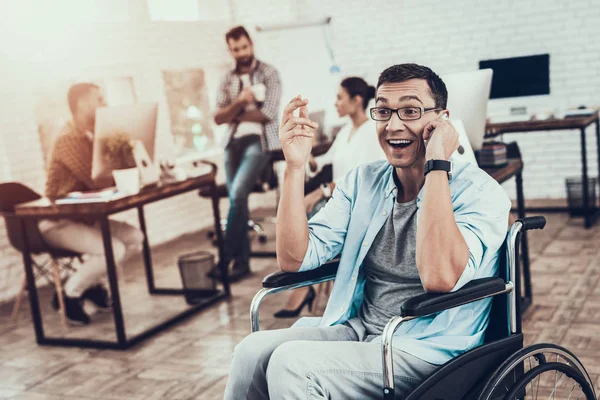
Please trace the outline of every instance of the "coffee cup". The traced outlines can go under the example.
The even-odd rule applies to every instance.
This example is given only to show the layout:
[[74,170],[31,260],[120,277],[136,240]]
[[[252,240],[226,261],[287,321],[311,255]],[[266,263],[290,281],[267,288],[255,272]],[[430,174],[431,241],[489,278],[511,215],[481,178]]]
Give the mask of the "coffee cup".
[[260,83],[261,84],[256,84],[251,87],[251,89],[257,102],[263,102],[265,101],[266,93],[266,87],[264,84]]

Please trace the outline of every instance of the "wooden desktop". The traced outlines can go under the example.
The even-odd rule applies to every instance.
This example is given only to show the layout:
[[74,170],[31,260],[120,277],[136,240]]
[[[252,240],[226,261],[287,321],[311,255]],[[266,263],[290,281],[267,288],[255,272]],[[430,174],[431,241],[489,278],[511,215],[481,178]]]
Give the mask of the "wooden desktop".
[[586,128],[595,123],[596,127],[596,141],[598,156],[598,173],[600,177],[600,117],[597,109],[593,115],[577,117],[556,118],[541,120],[526,120],[528,121],[488,123],[486,126],[486,133],[485,138],[490,139],[505,134],[520,132],[521,133],[529,133],[543,131],[579,130],[580,134],[580,140],[583,194],[583,205],[584,225],[586,229],[591,227],[594,221],[600,214],[599,210],[596,205],[589,204],[589,188],[588,181],[586,139]]

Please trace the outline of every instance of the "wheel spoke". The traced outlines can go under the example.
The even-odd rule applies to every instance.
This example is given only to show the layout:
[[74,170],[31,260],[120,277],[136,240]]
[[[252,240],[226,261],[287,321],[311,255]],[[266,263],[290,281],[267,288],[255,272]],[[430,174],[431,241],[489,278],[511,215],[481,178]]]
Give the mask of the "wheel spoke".
[[[529,370],[531,370],[531,357],[527,359],[529,363]],[[533,389],[531,392],[532,398],[533,399],[535,400],[533,393]],[[527,391],[526,389],[526,396],[528,396]],[[533,383],[532,385],[532,390],[533,388]]]
[[541,377],[540,379],[541,374],[537,376],[538,384],[537,383],[537,388],[535,392],[535,397],[537,400],[537,396],[540,392],[540,383]]
[[[555,380],[553,393],[555,393],[555,392],[557,388],[557,372],[555,369]],[[557,363],[558,361],[558,353],[557,355]],[[553,398],[556,399],[556,398],[555,394]]]
[[[559,383],[565,375],[561,373],[561,377],[556,381],[555,382],[554,388],[552,392],[548,398],[548,400],[552,397],[552,398],[556,399],[557,382],[558,383]],[[557,371],[555,369],[555,376]]]
[[[504,398],[508,392],[518,396],[522,399],[545,399],[550,400],[563,399],[586,400],[589,380],[586,376],[585,371],[577,359],[566,350],[550,346],[546,348],[538,348],[515,356],[497,375],[486,387],[484,399]],[[552,388],[552,374],[554,369],[554,385]],[[512,383],[509,377],[512,371],[513,376]],[[569,390],[569,380],[572,386]],[[551,360],[553,354],[555,362]],[[515,400],[514,396],[509,400]],[[581,376],[575,373],[580,372]],[[542,384],[542,375],[544,380]],[[561,385],[564,380],[565,384]]]
[[570,391],[569,396],[567,400],[570,400],[571,398],[571,396],[575,387],[578,384],[575,382],[572,387]]

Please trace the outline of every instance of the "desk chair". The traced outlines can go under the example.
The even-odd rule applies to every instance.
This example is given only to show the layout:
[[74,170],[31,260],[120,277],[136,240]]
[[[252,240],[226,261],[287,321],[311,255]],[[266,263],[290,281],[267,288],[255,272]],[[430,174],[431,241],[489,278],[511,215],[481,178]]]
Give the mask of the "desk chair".
[[[383,374],[381,396],[385,400],[394,399],[393,358],[392,345],[395,331],[401,323],[417,318],[432,315],[454,307],[488,298],[493,298],[484,344],[448,361],[422,382],[404,400],[432,399],[439,400],[513,400],[525,398],[568,398],[592,400],[596,399],[592,380],[579,359],[565,348],[551,344],[536,344],[524,348],[521,327],[520,288],[519,244],[524,231],[544,228],[546,221],[544,217],[531,217],[517,220],[511,227],[500,254],[499,276],[473,280],[457,291],[448,293],[426,293],[407,300],[399,311],[399,315],[392,318],[383,329],[381,353]],[[267,295],[335,279],[338,264],[335,260],[314,270],[295,273],[276,272],[267,276],[262,283],[263,287],[252,300],[250,312],[251,331],[259,331],[258,309],[262,300]]]
[[[259,179],[255,184],[250,193],[265,193],[269,191],[278,189],[278,180],[273,168],[273,162],[269,161]],[[267,243],[267,236],[263,227],[259,224],[259,220],[255,218],[248,221],[248,229],[255,232],[257,235],[260,243]],[[220,198],[229,198],[226,184],[217,185],[217,196]],[[200,196],[206,198],[212,198],[212,194],[209,188],[200,190]],[[227,219],[220,219],[221,232],[225,232],[227,223]],[[215,239],[215,231],[209,231],[207,235],[209,239]],[[215,163],[206,161],[206,163],[212,166],[216,172],[217,167]]]
[[[16,205],[42,198],[39,194],[22,184],[14,182],[0,183],[0,212],[4,218],[7,235],[11,244],[17,251],[24,253],[25,247],[22,236],[26,235],[29,246],[30,253],[35,255],[46,254],[50,257],[42,262],[31,260],[35,271],[38,275],[33,278],[44,277],[49,284],[54,284],[59,302],[59,309],[63,325],[67,327],[61,277],[61,271],[71,272],[75,270],[72,265],[75,258],[81,258],[81,254],[51,247],[44,240],[38,226],[38,222],[33,220],[25,220],[23,233],[23,226],[20,219],[14,217],[14,209]],[[27,287],[27,281],[24,276],[12,313],[12,319],[16,320],[19,313],[23,295]]]

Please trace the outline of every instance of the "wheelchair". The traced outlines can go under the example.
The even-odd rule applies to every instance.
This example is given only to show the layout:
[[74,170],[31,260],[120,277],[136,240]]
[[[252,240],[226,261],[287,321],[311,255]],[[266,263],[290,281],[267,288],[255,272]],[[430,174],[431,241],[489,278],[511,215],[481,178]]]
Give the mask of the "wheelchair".
[[[461,399],[506,400],[537,398],[552,399],[578,399],[597,400],[592,380],[582,364],[575,355],[563,347],[551,344],[536,344],[524,348],[521,328],[519,246],[522,234],[530,229],[543,229],[546,221],[543,216],[518,219],[511,227],[501,250],[499,276],[473,280],[454,293],[426,293],[407,300],[401,308],[400,315],[392,318],[386,325],[382,334],[382,355],[383,377],[381,393],[384,400],[396,399],[394,391],[392,344],[395,330],[402,322],[436,313],[465,304],[493,297],[488,326],[483,344],[449,361],[440,367],[409,394],[405,400],[457,400]],[[328,281],[335,278],[339,262],[334,260],[314,270],[295,273],[275,272],[264,278],[261,289],[252,300],[250,313],[251,331],[259,331],[259,306],[264,297],[271,294]]]

